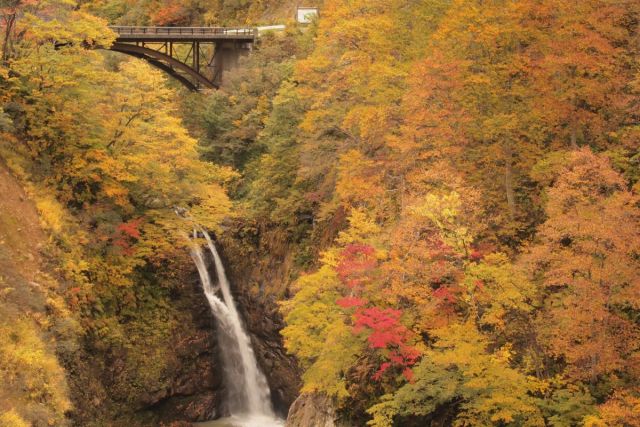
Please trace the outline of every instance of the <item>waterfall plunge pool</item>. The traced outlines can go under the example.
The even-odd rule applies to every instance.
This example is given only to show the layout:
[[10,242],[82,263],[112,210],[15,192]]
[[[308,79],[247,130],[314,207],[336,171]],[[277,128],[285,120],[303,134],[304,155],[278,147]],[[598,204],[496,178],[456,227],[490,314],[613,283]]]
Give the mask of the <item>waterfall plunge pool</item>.
[[217,420],[199,423],[195,423],[194,426],[203,427],[284,427],[285,424],[285,420],[268,416],[254,415],[249,415],[245,416],[239,415],[234,415],[230,417],[222,418]]

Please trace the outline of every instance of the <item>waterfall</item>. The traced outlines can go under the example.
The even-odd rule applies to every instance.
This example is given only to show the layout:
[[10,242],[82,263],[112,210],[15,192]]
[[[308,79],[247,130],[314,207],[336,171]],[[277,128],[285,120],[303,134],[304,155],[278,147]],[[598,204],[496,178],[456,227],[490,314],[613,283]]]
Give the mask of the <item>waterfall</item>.
[[[228,391],[228,404],[233,419],[241,425],[249,427],[273,425],[281,425],[274,413],[271,402],[269,388],[265,377],[258,366],[255,355],[252,348],[250,339],[242,324],[231,290],[224,266],[214,243],[209,234],[205,230],[199,229],[206,241],[207,247],[213,259],[218,281],[218,287],[214,287],[205,261],[205,256],[199,245],[193,244],[191,253],[198,270],[204,292],[213,314],[217,321],[219,344],[223,364],[225,384]],[[218,290],[222,294],[222,300],[217,294]],[[198,234],[194,232],[194,239]]]

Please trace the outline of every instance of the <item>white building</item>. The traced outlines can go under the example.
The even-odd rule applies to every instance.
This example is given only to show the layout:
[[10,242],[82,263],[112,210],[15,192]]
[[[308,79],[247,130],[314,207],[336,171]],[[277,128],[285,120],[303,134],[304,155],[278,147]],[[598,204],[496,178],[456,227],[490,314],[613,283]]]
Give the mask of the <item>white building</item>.
[[296,19],[298,23],[305,24],[311,23],[313,19],[318,16],[318,7],[297,7]]

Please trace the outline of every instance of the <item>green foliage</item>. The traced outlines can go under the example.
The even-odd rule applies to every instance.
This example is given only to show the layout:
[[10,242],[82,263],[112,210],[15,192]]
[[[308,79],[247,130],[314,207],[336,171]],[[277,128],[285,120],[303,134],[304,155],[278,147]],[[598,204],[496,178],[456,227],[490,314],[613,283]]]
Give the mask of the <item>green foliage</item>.
[[579,425],[595,413],[594,400],[585,387],[580,384],[573,384],[564,382],[560,379],[555,379],[551,384],[540,403],[540,407],[547,417],[550,425],[556,427]]
[[259,136],[258,143],[264,147],[264,153],[256,161],[249,165],[248,169],[256,171],[252,174],[249,192],[247,197],[253,205],[257,215],[265,217],[278,224],[295,225],[301,216],[311,209],[308,202],[303,199],[303,183],[296,182],[296,171],[299,165],[300,152],[296,142],[296,130],[302,111],[302,106],[295,92],[294,87],[290,82],[284,82],[272,102],[272,110],[270,116],[266,119],[265,128]]
[[[283,138],[290,138],[295,130],[295,117],[290,118],[294,127],[287,127],[287,121],[277,124],[268,118],[273,108],[273,100],[279,90],[280,85],[291,76],[294,57],[305,55],[305,42],[311,35],[300,32],[295,27],[281,34],[267,34],[261,37],[258,50],[250,56],[241,60],[242,66],[226,77],[222,90],[206,97],[194,96],[187,98],[184,107],[187,125],[199,136],[200,150],[204,159],[236,168],[252,171],[253,167],[249,165],[270,143],[259,141],[284,130]],[[281,114],[293,114],[284,110]],[[264,130],[271,125],[272,130]]]

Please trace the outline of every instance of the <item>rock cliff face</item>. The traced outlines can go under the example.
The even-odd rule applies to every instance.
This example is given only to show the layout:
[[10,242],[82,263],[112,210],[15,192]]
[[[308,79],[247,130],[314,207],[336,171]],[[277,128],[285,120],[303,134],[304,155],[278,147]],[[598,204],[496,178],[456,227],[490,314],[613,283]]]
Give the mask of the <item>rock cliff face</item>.
[[[96,425],[95,420],[107,420],[112,426],[151,425],[197,422],[228,415],[225,403],[225,392],[216,339],[215,321],[202,290],[196,270],[188,256],[178,263],[182,270],[172,271],[171,285],[163,284],[158,272],[152,272],[158,283],[153,285],[172,289],[162,300],[161,321],[154,317],[147,321],[148,309],[141,307],[123,327],[125,331],[135,331],[148,321],[155,327],[149,333],[156,334],[155,329],[167,324],[166,329],[147,339],[143,336],[124,345],[97,348],[88,336],[81,352],[65,363],[71,375],[74,399],[78,410],[73,414],[77,425]],[[294,359],[285,352],[279,331],[285,326],[278,310],[276,294],[267,291],[279,286],[286,287],[285,274],[288,263],[285,251],[266,253],[257,250],[252,257],[244,257],[233,241],[223,240],[219,246],[232,286],[238,307],[249,332],[258,362],[269,382],[274,408],[279,415],[286,417],[290,406],[298,395],[300,384],[298,368]]]
[[[202,292],[196,271],[187,274],[181,285],[172,289],[165,301],[166,323],[171,325],[167,330],[150,339],[132,340],[127,346],[114,346],[107,348],[95,348],[90,336],[86,339],[80,352],[64,362],[71,380],[75,406],[74,417],[75,424],[81,426],[101,425],[101,421],[113,426],[150,425],[156,426],[164,423],[205,421],[224,414],[223,407],[224,388],[218,362],[214,321]],[[140,318],[134,321],[144,321],[141,308]],[[136,324],[129,329],[135,330]]]
[[[286,417],[292,404],[298,395],[300,387],[299,369],[294,358],[286,354],[280,331],[285,325],[278,310],[277,297],[274,290],[286,289],[290,258],[285,246],[271,245],[270,250],[258,249],[248,257],[239,252],[237,242],[224,239],[219,247],[232,287],[237,304],[249,333],[258,362],[269,382],[274,409],[281,417]],[[226,415],[225,393],[216,341],[215,322],[204,296],[196,273],[175,294],[171,305],[185,316],[181,327],[176,331],[169,344],[174,355],[174,366],[167,371],[171,373],[164,383],[168,385],[157,390],[146,393],[140,403],[160,416],[164,422],[185,421],[200,421]]]
[[298,367],[294,359],[285,352],[279,331],[285,327],[274,300],[254,298],[246,295],[240,295],[238,299],[246,321],[258,362],[266,376],[270,387],[272,400],[277,414],[285,418],[289,408],[298,394],[300,386]]
[[159,415],[161,419],[168,421],[202,421],[211,419],[224,414],[223,403],[224,388],[216,348],[217,343],[213,317],[201,289],[197,274],[184,287],[174,294],[174,304],[184,313],[183,324],[175,330],[168,345],[172,350],[172,357],[165,386],[155,392],[150,392],[141,399],[145,405]]

